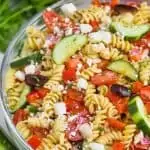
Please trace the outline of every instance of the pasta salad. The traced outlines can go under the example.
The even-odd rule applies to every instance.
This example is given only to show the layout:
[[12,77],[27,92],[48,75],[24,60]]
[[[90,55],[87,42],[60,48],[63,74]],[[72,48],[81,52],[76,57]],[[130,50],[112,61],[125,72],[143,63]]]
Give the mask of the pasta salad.
[[94,0],[88,8],[77,9],[72,3],[64,4],[61,8],[61,14],[49,8],[43,11],[42,15],[44,28],[40,28],[35,26],[29,26],[26,30],[26,38],[20,54],[10,63],[10,67],[7,73],[6,89],[8,106],[12,116],[12,121],[21,135],[33,149],[40,150],[148,150],[150,146],[150,65],[150,6],[144,2],[139,5],[133,4],[104,4]]

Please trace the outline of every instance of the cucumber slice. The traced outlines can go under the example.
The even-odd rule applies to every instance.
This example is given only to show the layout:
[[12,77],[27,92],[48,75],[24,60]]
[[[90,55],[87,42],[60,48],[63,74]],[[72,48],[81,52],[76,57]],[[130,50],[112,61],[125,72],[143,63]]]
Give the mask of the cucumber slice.
[[137,40],[139,39],[144,35],[150,30],[150,25],[148,24],[139,25],[132,27],[127,27],[122,24],[118,22],[112,22],[110,26],[110,30],[113,32],[118,32],[122,34],[125,38],[125,39],[130,40]]
[[23,66],[31,63],[31,61],[38,62],[40,62],[42,58],[42,54],[39,53],[41,52],[37,52],[32,54],[31,55],[19,58],[15,59],[17,60],[12,61],[10,65],[12,68],[16,68],[21,67]]
[[24,89],[21,94],[20,99],[16,106],[12,109],[11,110],[12,113],[16,111],[25,105],[26,101],[26,97],[27,95],[30,91],[30,87],[26,85],[24,88]]
[[118,60],[114,61],[108,65],[107,69],[108,67],[108,69],[121,74],[125,76],[126,76],[132,80],[136,81],[137,79],[138,81],[138,74],[136,70],[133,66],[133,65],[128,62],[129,61],[121,60]]
[[60,41],[56,46],[53,51],[52,58],[53,56],[53,60],[57,63],[55,64],[62,64],[70,57],[74,54],[75,54],[77,50],[81,49],[87,42],[88,41],[87,36],[83,35],[74,35],[67,37]]
[[149,135],[150,135],[150,120],[149,122],[147,115],[146,117],[146,112],[143,102],[139,96],[135,96],[135,97],[131,99],[128,105],[128,107],[129,113],[130,113],[133,120],[139,129],[140,129],[145,133]]

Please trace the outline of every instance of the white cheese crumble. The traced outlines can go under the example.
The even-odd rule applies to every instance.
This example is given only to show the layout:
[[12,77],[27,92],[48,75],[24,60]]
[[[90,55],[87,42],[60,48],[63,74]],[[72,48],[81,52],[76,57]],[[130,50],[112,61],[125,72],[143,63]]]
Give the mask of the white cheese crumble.
[[139,143],[140,143],[140,142],[144,137],[144,135],[142,131],[140,131],[134,138],[134,143],[135,145]]
[[105,32],[107,31],[100,30],[100,31],[91,33],[90,32],[89,37],[92,42],[100,42],[101,41],[108,44],[111,43],[111,37],[112,37],[110,32]]
[[56,34],[60,33],[60,28],[56,26],[54,28],[54,34]]
[[68,28],[65,32],[65,36],[68,36],[73,34],[73,29],[72,28]]
[[17,71],[15,74],[16,79],[18,79],[20,81],[24,81],[25,79],[25,73],[21,71]]
[[89,148],[91,148],[91,150],[105,150],[105,148],[103,144],[93,143],[95,142],[89,144]]
[[86,80],[82,78],[78,79],[77,83],[77,87],[80,89],[87,89],[88,84],[87,80]]
[[91,137],[92,135],[92,130],[91,126],[87,123],[82,124],[79,128],[79,130],[82,136],[86,139]]
[[69,4],[64,4],[61,8],[61,9],[65,16],[69,16],[68,17],[73,15],[76,10],[77,12],[77,9],[75,5],[71,3],[67,3]]
[[65,103],[61,102],[54,104],[54,110],[56,115],[62,115],[66,114],[66,107]]
[[25,74],[34,74],[36,71],[36,66],[32,64],[28,65],[24,68]]
[[87,24],[80,24],[80,27],[81,33],[90,33],[93,29],[91,25]]

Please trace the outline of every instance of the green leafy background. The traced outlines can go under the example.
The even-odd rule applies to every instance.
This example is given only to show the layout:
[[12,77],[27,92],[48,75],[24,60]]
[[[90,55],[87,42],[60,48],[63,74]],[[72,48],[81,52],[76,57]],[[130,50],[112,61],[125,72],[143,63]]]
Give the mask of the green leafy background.
[[[56,2],[58,0],[0,0],[0,50],[1,52],[5,52],[9,43],[12,39],[13,37],[23,24],[29,20],[33,15],[37,13],[43,9],[51,4]],[[7,139],[1,131],[0,132],[0,150],[16,150],[16,149]]]

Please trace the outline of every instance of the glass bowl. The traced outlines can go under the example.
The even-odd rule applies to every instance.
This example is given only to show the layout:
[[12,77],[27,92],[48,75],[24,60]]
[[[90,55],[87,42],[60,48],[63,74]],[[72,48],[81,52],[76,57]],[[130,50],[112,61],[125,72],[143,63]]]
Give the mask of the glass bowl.
[[[19,52],[19,51],[21,48],[23,41],[25,38],[25,30],[27,26],[32,25],[37,26],[41,28],[43,28],[42,19],[42,13],[39,13],[31,19],[31,21],[22,27],[22,28],[10,43],[6,53],[3,60],[1,68],[0,79],[0,94],[1,98],[0,105],[0,113],[1,113],[3,117],[3,121],[6,125],[4,132],[6,132],[9,134],[7,135],[9,139],[18,149],[23,150],[27,150],[32,148],[24,141],[24,140],[20,135],[13,124],[11,120],[11,114],[8,109],[7,103],[7,99],[5,89],[5,80],[7,83],[7,79],[5,78],[7,70],[8,70],[10,62]],[[66,3],[70,3],[70,2],[74,4],[79,8],[85,7],[89,5],[91,1],[92,0],[62,0],[56,3],[51,6],[50,7],[59,12],[62,5]],[[144,1],[142,0],[120,0],[120,3],[132,2],[136,2],[139,3]],[[109,2],[109,0],[104,0],[101,2]]]

